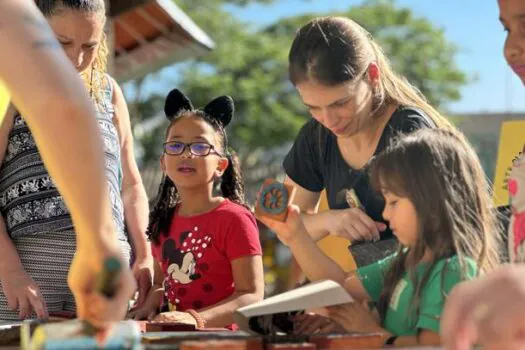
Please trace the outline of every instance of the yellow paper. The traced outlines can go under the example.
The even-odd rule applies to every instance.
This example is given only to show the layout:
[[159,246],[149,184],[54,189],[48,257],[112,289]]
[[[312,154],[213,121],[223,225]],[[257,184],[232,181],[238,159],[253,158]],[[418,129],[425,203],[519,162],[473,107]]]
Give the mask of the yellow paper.
[[[329,235],[331,236],[326,237],[318,242],[318,245],[322,251],[332,259],[346,272],[352,271],[356,269],[356,264],[348,248],[350,244],[349,240],[343,238]],[[319,208],[319,212],[324,211],[329,209],[326,196],[326,192],[324,190],[321,195],[321,200]]]
[[1,123],[3,119],[8,106],[9,100],[9,95],[7,89],[4,84],[0,81],[0,123]]
[[501,127],[499,147],[494,182],[494,197],[495,205],[498,206],[507,205],[509,202],[507,184],[508,177],[514,160],[517,159],[525,144],[525,120],[519,120],[517,121],[511,121],[503,122]]

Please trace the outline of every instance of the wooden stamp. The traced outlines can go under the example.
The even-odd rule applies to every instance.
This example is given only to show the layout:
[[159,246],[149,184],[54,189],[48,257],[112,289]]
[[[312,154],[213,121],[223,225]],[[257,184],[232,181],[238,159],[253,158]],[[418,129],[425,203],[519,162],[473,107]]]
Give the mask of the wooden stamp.
[[310,343],[282,343],[278,344],[271,344],[267,345],[267,350],[316,350],[317,348],[316,344]]
[[287,185],[272,179],[266,179],[263,184],[259,193],[259,196],[256,204],[255,211],[256,216],[261,217],[266,217],[275,220],[284,222],[286,220],[288,212],[288,207],[292,200],[295,190],[294,186]]
[[139,320],[142,332],[187,332],[196,331],[196,327],[191,324],[179,323],[175,322],[155,321],[140,321]]
[[193,341],[183,342],[179,345],[181,350],[201,350],[199,349],[208,350],[214,349],[217,350],[262,350],[263,348],[262,340],[260,339],[229,340],[223,339],[225,340],[215,340]]
[[343,350],[362,349],[378,349],[382,348],[385,340],[385,335],[381,333],[354,333],[356,334],[334,335],[316,335],[310,337],[310,342],[316,344],[318,350],[345,349]]

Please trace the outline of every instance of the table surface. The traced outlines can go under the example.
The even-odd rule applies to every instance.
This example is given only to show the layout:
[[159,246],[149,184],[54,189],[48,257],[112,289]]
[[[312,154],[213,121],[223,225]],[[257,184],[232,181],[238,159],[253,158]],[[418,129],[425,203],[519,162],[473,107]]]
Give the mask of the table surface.
[[[228,338],[242,338],[248,335],[247,333],[240,331],[234,332],[227,331],[223,332],[169,332],[147,333],[144,336],[163,337],[176,337],[177,335],[182,336],[182,333],[198,333],[194,334],[203,340],[208,339],[215,336],[219,339],[223,337]],[[175,349],[178,347],[173,344],[143,344],[142,350],[154,350]],[[0,330],[9,328],[15,326],[19,326],[22,322],[4,322],[0,321]],[[409,348],[396,348],[394,349],[417,350],[445,350],[440,347],[411,347]],[[16,350],[20,348],[19,346],[0,346],[0,350]]]

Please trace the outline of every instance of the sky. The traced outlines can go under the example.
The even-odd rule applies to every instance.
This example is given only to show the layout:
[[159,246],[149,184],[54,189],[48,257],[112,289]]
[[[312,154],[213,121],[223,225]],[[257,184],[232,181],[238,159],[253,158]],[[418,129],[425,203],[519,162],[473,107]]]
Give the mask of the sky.
[[[411,9],[416,16],[426,17],[435,25],[444,30],[447,39],[459,48],[456,61],[460,69],[470,76],[471,82],[461,89],[461,100],[449,104],[447,109],[452,112],[467,113],[525,111],[525,87],[509,68],[504,59],[502,51],[506,33],[498,20],[499,14],[496,0],[396,0],[397,5]],[[307,13],[327,13],[331,11],[344,10],[363,1],[356,0],[277,0],[271,5],[251,5],[242,9],[229,8],[233,13],[246,21],[259,25],[269,24],[280,18]]]
[[[503,46],[506,34],[499,20],[497,0],[396,0],[397,5],[411,9],[416,16],[427,18],[436,26],[443,30],[447,39],[458,47],[459,51],[456,56],[456,61],[459,68],[469,76],[469,83],[461,88],[461,100],[446,105],[447,113],[525,112],[525,87],[510,69],[503,58]],[[307,13],[315,13],[320,15],[334,11],[343,11],[353,6],[361,4],[363,0],[274,0],[273,4],[265,5],[255,4],[244,7],[226,6],[228,11],[257,28],[274,22],[281,18],[294,16]],[[159,84],[158,76],[149,80],[147,90],[164,93],[166,84]],[[179,65],[161,70],[161,76],[178,77],[177,71],[183,68]]]

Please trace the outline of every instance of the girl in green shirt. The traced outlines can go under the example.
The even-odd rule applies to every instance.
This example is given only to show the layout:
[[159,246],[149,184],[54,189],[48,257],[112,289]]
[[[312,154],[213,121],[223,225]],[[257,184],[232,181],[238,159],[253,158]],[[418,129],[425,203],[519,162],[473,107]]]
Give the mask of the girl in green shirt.
[[[327,316],[308,314],[295,317],[295,324],[297,333],[378,332],[384,333],[386,343],[401,346],[439,344],[439,321],[446,297],[456,284],[490,270],[499,262],[497,232],[488,185],[476,153],[460,133],[450,131],[423,129],[400,139],[376,158],[371,165],[371,182],[385,200],[383,215],[400,243],[398,251],[393,255],[346,275],[336,264],[323,254],[307,233],[297,207],[290,206],[287,222],[282,223],[263,218],[259,218],[277,233],[282,242],[288,246],[310,280],[332,279],[342,284],[356,302],[329,308]],[[372,312],[368,305],[376,305]]]

